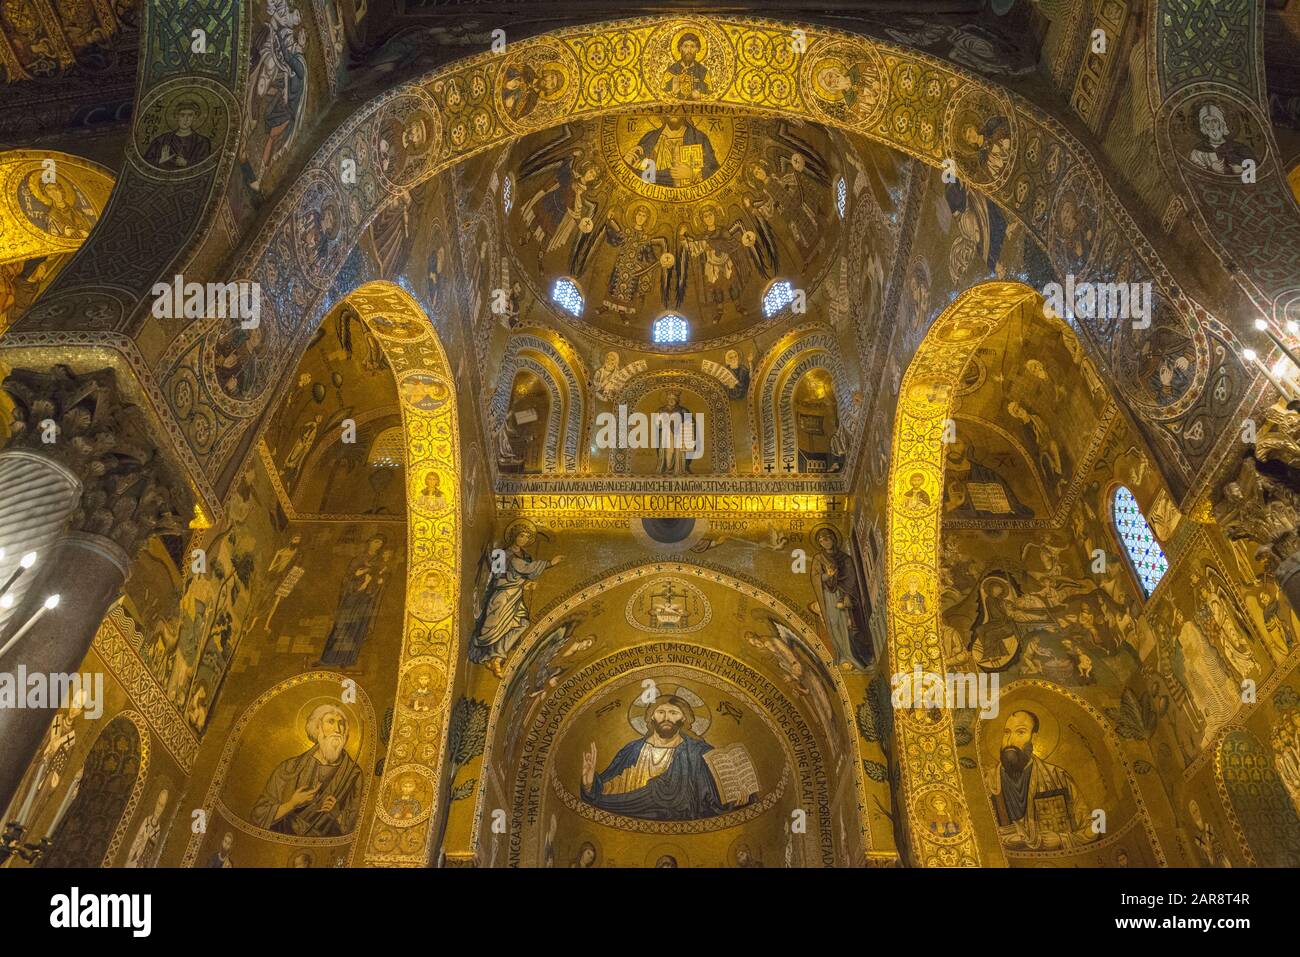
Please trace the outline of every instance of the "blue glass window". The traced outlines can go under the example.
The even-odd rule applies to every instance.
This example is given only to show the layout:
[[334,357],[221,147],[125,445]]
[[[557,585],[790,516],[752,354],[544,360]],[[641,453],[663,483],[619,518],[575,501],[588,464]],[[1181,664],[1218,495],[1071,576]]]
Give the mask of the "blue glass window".
[[561,277],[555,281],[551,293],[551,300],[574,317],[582,317],[585,302],[577,283],[567,277]]
[[1168,569],[1168,561],[1147,520],[1130,490],[1121,486],[1115,491],[1112,505],[1113,517],[1117,531],[1128,558],[1141,584],[1145,597],[1151,595]]
[[654,323],[652,329],[652,340],[658,344],[669,344],[686,343],[689,338],[689,325],[683,317],[675,314],[668,314],[657,319]]
[[777,280],[770,285],[764,295],[762,305],[765,316],[770,318],[795,301],[795,289],[788,280]]

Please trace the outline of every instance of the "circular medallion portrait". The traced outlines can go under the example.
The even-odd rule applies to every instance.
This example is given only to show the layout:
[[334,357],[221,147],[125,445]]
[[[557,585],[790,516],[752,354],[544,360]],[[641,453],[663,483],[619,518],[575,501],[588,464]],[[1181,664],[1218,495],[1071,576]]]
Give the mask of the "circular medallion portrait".
[[872,127],[880,121],[886,104],[888,85],[886,72],[878,54],[858,42],[839,40],[825,40],[814,43],[805,58],[801,80],[807,102],[815,111],[833,122],[859,128]]
[[1005,99],[977,86],[972,85],[957,93],[949,103],[944,118],[945,144],[946,154],[954,160],[963,184],[991,193],[995,192],[1009,179],[1015,164],[1016,136],[1016,123],[1014,111]]
[[496,103],[498,115],[506,125],[518,133],[553,125],[571,113],[578,97],[577,65],[571,52],[559,41],[545,40],[508,54],[496,81]]
[[1235,91],[1226,88],[1202,89],[1187,94],[1167,109],[1165,120],[1167,135],[1182,168],[1196,175],[1214,179],[1233,179],[1252,183],[1269,156],[1269,142],[1263,126],[1251,107],[1239,99]]
[[724,34],[714,25],[699,21],[675,21],[672,25],[659,29],[647,40],[642,61],[643,80],[655,95],[674,100],[691,102],[717,99],[729,89],[734,75],[735,57]]
[[451,396],[451,389],[444,380],[430,373],[424,372],[414,372],[403,377],[399,382],[398,391],[404,405],[427,413],[436,411],[442,407]]
[[188,79],[158,86],[146,96],[137,114],[132,133],[135,152],[149,169],[174,178],[182,178],[203,174],[216,165],[229,131],[231,116],[226,91]]
[[385,182],[400,189],[414,185],[438,153],[441,139],[441,119],[435,108],[418,96],[404,97],[389,106],[379,124],[375,145],[375,153],[379,170]]
[[674,202],[693,202],[712,194],[733,180],[744,166],[751,139],[751,125],[743,118],[678,107],[655,111],[606,117],[601,123],[598,131],[600,151],[604,166],[614,179],[636,195],[659,201]]

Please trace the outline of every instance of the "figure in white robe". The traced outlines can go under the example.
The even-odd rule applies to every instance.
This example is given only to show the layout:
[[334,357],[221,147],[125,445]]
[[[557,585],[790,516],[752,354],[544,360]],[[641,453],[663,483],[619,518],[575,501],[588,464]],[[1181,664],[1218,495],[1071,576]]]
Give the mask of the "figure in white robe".
[[499,677],[508,654],[531,623],[526,593],[527,587],[539,578],[544,571],[560,562],[562,555],[546,560],[534,560],[527,550],[536,537],[528,526],[519,526],[504,553],[499,571],[496,559],[484,606],[475,627],[469,650],[469,657],[472,662],[483,664]]
[[124,866],[128,868],[154,867],[161,844],[163,825],[163,817],[169,801],[169,789],[164,786],[158,793],[153,811],[140,824],[130,848]]
[[1203,722],[1200,745],[1204,745],[1218,728],[1232,716],[1240,702],[1239,691],[1233,679],[1228,675],[1215,650],[1192,621],[1184,621],[1176,641],[1183,653],[1184,679],[1190,697]]
[[1258,667],[1254,659],[1248,642],[1222,594],[1216,590],[1207,590],[1203,596],[1204,602],[1200,610],[1207,636],[1222,652],[1227,661],[1241,680],[1257,671]]

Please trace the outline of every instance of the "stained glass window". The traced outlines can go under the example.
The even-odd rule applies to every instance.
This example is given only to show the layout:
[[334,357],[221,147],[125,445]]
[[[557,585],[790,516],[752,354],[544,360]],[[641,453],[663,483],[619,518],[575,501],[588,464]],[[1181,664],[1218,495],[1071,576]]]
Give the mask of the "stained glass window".
[[404,430],[400,425],[385,430],[377,436],[371,446],[368,456],[368,464],[373,468],[397,468],[402,466],[404,462],[405,440]]
[[766,317],[771,317],[795,301],[795,291],[791,283],[787,280],[779,280],[772,283],[768,288],[763,297],[763,310]]
[[847,183],[842,175],[836,182],[836,203],[840,219],[846,218],[848,197],[847,194]]
[[567,277],[561,277],[555,281],[551,293],[551,297],[554,302],[567,312],[576,317],[581,317],[585,305],[583,296],[576,282]]
[[1115,492],[1112,505],[1114,522],[1124,548],[1146,596],[1151,595],[1168,569],[1168,561],[1149,524],[1130,490],[1121,485]]
[[657,319],[653,324],[652,333],[653,342],[661,344],[682,343],[687,342],[689,337],[689,325],[683,317],[675,314],[668,314]]

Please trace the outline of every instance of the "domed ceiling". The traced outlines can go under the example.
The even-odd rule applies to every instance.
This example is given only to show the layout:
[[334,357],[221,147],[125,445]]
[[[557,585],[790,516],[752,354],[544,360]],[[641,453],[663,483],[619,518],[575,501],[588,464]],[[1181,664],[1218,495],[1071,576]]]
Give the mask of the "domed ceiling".
[[[837,197],[841,152],[825,129],[807,124],[748,117],[716,109],[678,108],[621,114],[534,134],[516,144],[507,160],[509,252],[517,273],[541,302],[552,302],[557,278],[572,278],[581,294],[582,307],[554,309],[561,319],[611,343],[665,349],[651,334],[655,320],[670,312],[681,315],[691,325],[689,349],[717,347],[789,312],[788,293],[800,291],[810,298],[836,257],[841,226]],[[764,297],[777,285],[764,310]]]

